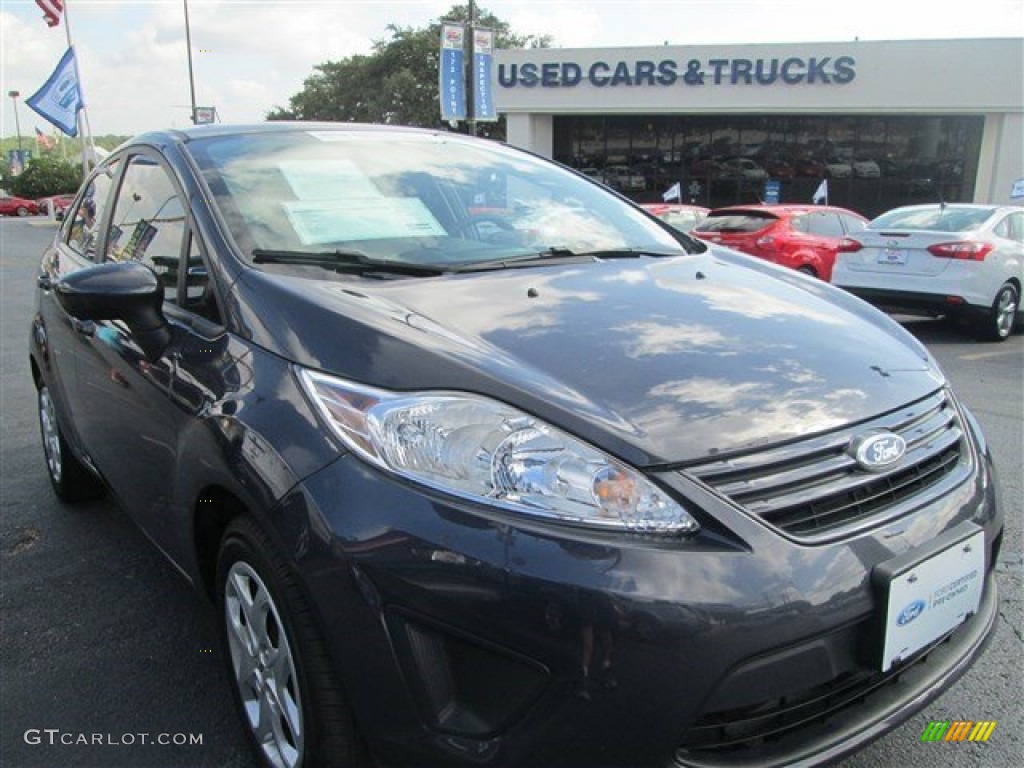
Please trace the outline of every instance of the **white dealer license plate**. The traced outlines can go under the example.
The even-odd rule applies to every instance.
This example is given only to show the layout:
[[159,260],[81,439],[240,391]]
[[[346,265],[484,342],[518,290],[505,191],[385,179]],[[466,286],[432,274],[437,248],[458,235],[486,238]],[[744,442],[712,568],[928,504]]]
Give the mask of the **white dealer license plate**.
[[906,659],[955,628],[979,609],[984,584],[985,552],[984,532],[973,525],[957,537],[956,541],[938,552],[917,561],[898,565],[888,578],[883,592],[887,594],[884,639],[881,669],[887,671],[900,661]]
[[903,249],[884,249],[878,252],[877,262],[882,264],[905,265],[907,261],[907,251]]

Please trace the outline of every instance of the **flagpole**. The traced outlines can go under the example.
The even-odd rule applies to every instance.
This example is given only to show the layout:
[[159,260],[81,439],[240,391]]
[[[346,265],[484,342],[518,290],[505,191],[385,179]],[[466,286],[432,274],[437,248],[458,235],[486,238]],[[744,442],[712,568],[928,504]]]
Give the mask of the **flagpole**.
[[[92,157],[96,158],[95,147],[92,137],[82,81],[78,67],[77,54],[74,58],[77,86],[82,104],[82,108],[76,116],[81,147],[81,158],[83,181],[89,172],[88,158],[90,145],[92,149]],[[68,48],[73,50],[69,13],[69,0],[64,0],[63,7],[63,14]]]

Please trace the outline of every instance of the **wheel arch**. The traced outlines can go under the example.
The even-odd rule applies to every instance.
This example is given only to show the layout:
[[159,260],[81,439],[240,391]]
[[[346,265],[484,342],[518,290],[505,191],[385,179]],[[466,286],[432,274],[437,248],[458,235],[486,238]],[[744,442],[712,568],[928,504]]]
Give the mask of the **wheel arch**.
[[200,490],[195,500],[193,523],[193,539],[200,586],[209,599],[215,600],[215,588],[217,561],[220,544],[224,533],[231,521],[240,516],[250,516],[250,510],[242,500],[228,489],[219,485],[208,485]]

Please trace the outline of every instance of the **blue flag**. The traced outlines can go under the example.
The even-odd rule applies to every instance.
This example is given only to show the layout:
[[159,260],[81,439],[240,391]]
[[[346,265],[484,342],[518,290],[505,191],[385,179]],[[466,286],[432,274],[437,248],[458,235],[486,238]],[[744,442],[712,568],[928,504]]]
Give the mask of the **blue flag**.
[[84,106],[80,88],[76,62],[73,48],[68,48],[54,71],[44,85],[25,102],[29,107],[66,134],[72,137],[78,136],[77,113]]
[[443,23],[441,30],[441,49],[439,81],[441,116],[443,120],[450,121],[466,119],[466,100],[464,66],[464,44],[465,28],[460,24]]
[[494,105],[492,82],[492,69],[494,41],[494,30],[483,28],[474,29],[473,69],[474,97],[473,103],[475,119],[479,122],[494,122],[498,120]]

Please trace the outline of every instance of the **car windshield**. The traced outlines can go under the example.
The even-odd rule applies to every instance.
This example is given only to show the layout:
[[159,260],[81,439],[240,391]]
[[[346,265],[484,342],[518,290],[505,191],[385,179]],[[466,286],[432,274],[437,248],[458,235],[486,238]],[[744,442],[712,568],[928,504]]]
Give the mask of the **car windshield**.
[[261,263],[286,260],[287,255],[325,257],[356,254],[362,263],[390,263],[437,267],[510,261],[534,255],[626,253],[679,256],[687,251],[676,239],[606,189],[559,166],[495,143],[468,140],[455,134],[380,130],[323,130],[312,129],[207,137],[191,140],[188,145],[242,254]]
[[871,230],[906,230],[948,232],[962,232],[975,230],[984,224],[995,212],[995,208],[979,208],[947,205],[922,208],[905,208],[892,210],[871,221],[867,228]]
[[778,218],[769,213],[753,211],[743,212],[734,211],[724,212],[711,212],[698,228],[702,232],[739,233],[750,233],[758,231],[772,224]]

